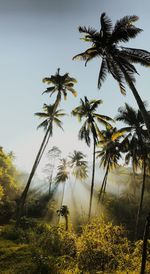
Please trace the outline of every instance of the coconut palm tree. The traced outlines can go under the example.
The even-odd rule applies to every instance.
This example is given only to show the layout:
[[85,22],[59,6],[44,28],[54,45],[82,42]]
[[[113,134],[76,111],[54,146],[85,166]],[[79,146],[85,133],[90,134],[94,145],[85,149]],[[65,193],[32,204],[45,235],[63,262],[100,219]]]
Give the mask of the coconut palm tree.
[[67,97],[67,95],[68,91],[72,93],[75,97],[77,96],[77,92],[74,89],[74,84],[78,82],[77,81],[75,78],[70,77],[68,73],[66,73],[63,75],[61,75],[59,74],[60,70],[58,67],[56,74],[49,77],[44,78],[43,81],[45,83],[46,83],[51,86],[46,89],[43,93],[49,93],[51,97],[54,93],[56,94],[57,92],[57,96],[55,102],[55,108],[56,110],[61,100],[63,94],[65,100]]
[[82,39],[83,41],[92,43],[91,47],[85,51],[73,57],[73,60],[84,60],[86,65],[89,61],[99,56],[102,60],[99,73],[98,80],[98,87],[99,89],[104,81],[105,81],[107,73],[110,73],[113,77],[118,83],[122,94],[126,94],[125,83],[127,83],[133,94],[135,98],[141,112],[148,131],[149,136],[150,138],[150,119],[145,107],[141,99],[135,86],[135,79],[134,75],[138,72],[133,64],[138,63],[145,66],[150,66],[150,52],[140,49],[123,47],[119,45],[122,42],[127,42],[131,39],[136,37],[142,30],[139,28],[135,27],[134,23],[138,20],[138,17],[134,15],[132,16],[126,16],[117,21],[113,28],[110,18],[104,13],[102,13],[100,19],[101,27],[100,31],[90,27],[79,27],[79,32],[83,33],[84,37]]
[[108,175],[109,171],[119,166],[118,162],[121,158],[120,146],[120,142],[119,141],[122,137],[124,133],[124,130],[117,130],[117,128],[112,128],[101,131],[101,139],[98,143],[98,147],[102,148],[101,149],[100,151],[97,151],[97,157],[101,159],[100,162],[100,166],[104,166],[103,167],[105,170],[105,172],[101,187],[98,200],[99,202],[102,196],[102,194],[104,198],[104,196],[106,189]]
[[49,139],[53,134],[53,127],[55,123],[59,128],[63,129],[62,127],[62,123],[60,119],[60,118],[64,116],[66,114],[61,110],[55,110],[55,106],[54,105],[50,105],[44,104],[43,108],[43,112],[39,112],[34,114],[40,118],[44,119],[44,121],[37,127],[40,128],[44,128],[45,132],[45,134],[38,152],[36,157],[32,168],[26,185],[21,195],[20,199],[18,203],[17,221],[17,225],[19,225],[21,216],[22,216],[23,212],[24,206],[27,196],[30,186],[31,182],[42,156],[48,143]]
[[65,218],[65,228],[67,232],[68,230],[68,219],[69,211],[67,206],[66,205],[62,205],[60,209],[58,210],[57,211],[58,216],[61,216]]
[[137,234],[137,231],[143,205],[144,194],[145,188],[146,172],[148,167],[149,157],[149,140],[148,135],[145,129],[144,128],[145,124],[142,116],[140,111],[139,110],[137,111],[127,104],[126,103],[124,107],[119,108],[119,113],[116,118],[117,121],[121,121],[123,122],[128,126],[125,128],[129,133],[126,139],[128,140],[128,144],[127,148],[128,150],[125,159],[125,164],[129,164],[130,160],[132,161],[133,173],[133,175],[138,168],[142,168],[143,172],[143,176],[140,201],[137,216],[135,234]]
[[128,165],[131,160],[132,164],[133,172],[134,175],[139,165],[138,157],[139,153],[139,145],[142,146],[143,140],[144,135],[142,134],[144,133],[143,128],[145,124],[140,111],[135,110],[130,106],[126,103],[124,107],[120,107],[118,110],[118,115],[116,116],[116,120],[122,122],[127,126],[123,128],[126,132],[127,134],[124,139],[122,143],[122,148],[124,153],[126,153],[125,159],[125,163]]
[[85,156],[81,151],[78,151],[74,150],[74,152],[70,155],[69,156],[70,159],[69,164],[72,170],[72,173],[74,177],[78,180],[83,181],[88,177],[88,168],[87,161],[84,160]]
[[93,100],[89,101],[85,96],[83,101],[81,98],[81,104],[72,111],[73,115],[78,117],[80,122],[84,118],[84,122],[79,132],[79,139],[84,140],[89,147],[91,142],[91,137],[92,135],[93,143],[93,160],[92,175],[91,188],[90,195],[89,212],[88,216],[90,220],[92,204],[93,192],[94,185],[95,169],[95,153],[96,145],[98,141],[99,128],[98,127],[97,122],[105,126],[106,127],[111,127],[110,123],[107,121],[113,121],[110,117],[96,113],[96,110],[101,103],[102,105],[102,100]]

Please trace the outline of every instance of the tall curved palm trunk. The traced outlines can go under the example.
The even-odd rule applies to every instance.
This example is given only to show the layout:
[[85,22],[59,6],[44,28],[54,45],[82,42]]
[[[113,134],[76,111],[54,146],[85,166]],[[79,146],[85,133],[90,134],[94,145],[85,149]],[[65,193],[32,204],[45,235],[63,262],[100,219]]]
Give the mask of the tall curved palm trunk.
[[136,222],[135,233],[135,239],[138,239],[138,233],[139,223],[142,211],[143,205],[144,193],[145,189],[146,173],[146,161],[144,158],[143,167],[143,177],[142,184],[141,193],[139,206],[137,214]]
[[102,193],[104,196],[106,189],[107,181],[109,169],[110,161],[110,157],[108,160],[107,166],[103,180],[100,191],[98,199],[98,203],[99,203],[102,197]]
[[[23,191],[17,206],[17,223],[16,221],[17,226],[19,225],[21,216],[22,216],[25,203],[27,196],[31,183],[32,179],[39,164],[41,158],[41,154],[43,154],[46,147],[45,144],[47,141],[47,137],[49,140],[49,126],[45,134],[39,150],[36,157],[35,161],[32,168],[26,185],[24,191]],[[44,151],[43,149],[44,147]]]
[[129,86],[134,96],[140,111],[142,115],[144,121],[146,125],[149,137],[150,139],[150,116],[148,114],[147,110],[146,110],[143,102],[137,90],[136,89],[134,84],[128,79]]
[[58,107],[61,101],[61,90],[58,90],[58,92],[55,103],[54,104],[54,111],[55,109],[55,112]]
[[57,123],[55,124],[62,129],[62,123],[60,119],[58,118],[64,116],[65,114],[60,110],[55,111],[54,106],[55,105],[46,105],[45,103],[43,107],[44,111],[45,112],[40,112],[36,113],[36,115],[42,118],[44,118],[44,120],[38,127],[38,128],[43,126],[46,131],[42,142],[40,148],[38,152],[34,163],[29,176],[26,186],[18,202],[17,208],[16,225],[18,226],[20,222],[21,217],[23,213],[24,206],[27,196],[30,186],[32,179],[38,166],[42,156],[45,150],[49,140],[50,136],[52,136],[53,132],[53,123]]
[[95,154],[96,142],[94,136],[93,137],[93,159],[92,174],[92,178],[91,185],[90,196],[89,209],[88,218],[90,221],[92,206],[93,194],[94,186],[95,172]]

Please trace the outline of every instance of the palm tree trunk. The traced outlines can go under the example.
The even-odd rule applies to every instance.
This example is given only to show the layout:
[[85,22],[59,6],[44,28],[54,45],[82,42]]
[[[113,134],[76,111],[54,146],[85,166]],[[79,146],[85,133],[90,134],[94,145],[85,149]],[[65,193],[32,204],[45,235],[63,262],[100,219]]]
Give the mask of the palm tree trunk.
[[[63,189],[61,202],[60,209],[62,207],[64,198],[65,188],[65,181],[63,184]],[[59,225],[60,222],[60,216],[59,214],[58,223]]]
[[62,196],[61,205],[60,208],[63,204],[64,197],[65,189],[65,181],[63,184],[63,191]]
[[103,190],[102,203],[104,201],[104,197],[106,192],[106,188],[108,175],[108,169],[107,172],[104,185]]
[[139,222],[141,215],[143,203],[144,193],[145,188],[146,172],[146,160],[144,157],[143,170],[143,178],[142,185],[141,194],[139,207],[137,215],[136,223],[135,232],[135,239],[137,239],[138,235],[138,230]]
[[146,109],[145,108],[144,104],[135,87],[132,81],[129,81],[131,80],[127,78],[127,81],[129,85],[130,89],[131,89],[134,96],[139,107],[139,109],[141,112],[142,116],[147,128],[149,137],[150,137],[150,118]]
[[107,181],[109,169],[110,163],[110,158],[108,161],[106,172],[105,181],[103,189],[103,200],[104,198],[104,197],[106,190]]
[[149,231],[150,225],[150,213],[149,213],[146,219],[145,227],[144,232],[143,242],[143,246],[142,257],[141,270],[140,274],[144,274],[145,272],[146,265],[147,251],[147,244]]
[[50,198],[51,191],[52,179],[52,175],[50,176],[49,187],[49,196]]
[[17,212],[16,225],[18,226],[20,222],[20,219],[23,213],[24,206],[26,199],[29,189],[31,182],[36,170],[39,163],[39,159],[45,143],[49,132],[49,126],[45,134],[39,150],[37,154],[36,158],[31,171],[26,185],[24,190],[21,195],[20,199],[17,206]]
[[61,90],[59,89],[56,99],[55,103],[54,104],[54,113],[56,111],[58,107],[61,100]]
[[65,230],[68,231],[68,215],[67,214],[63,217],[65,217]]
[[106,190],[107,179],[109,170],[110,159],[108,159],[107,167],[106,170],[102,184],[100,191],[99,198],[98,202],[100,202],[102,194],[104,195]]
[[37,166],[38,166],[41,159],[46,148],[50,138],[51,134],[50,131],[46,141],[45,142],[45,143],[41,151],[39,158],[37,162]]
[[94,184],[95,170],[95,154],[96,142],[94,136],[93,137],[93,145],[94,143],[93,148],[93,163],[92,174],[91,189],[90,194],[90,198],[89,209],[88,220],[90,220],[91,214],[92,205],[93,193]]
[[98,204],[100,202],[103,191],[105,183],[106,177],[106,171],[105,173],[101,187],[98,200]]

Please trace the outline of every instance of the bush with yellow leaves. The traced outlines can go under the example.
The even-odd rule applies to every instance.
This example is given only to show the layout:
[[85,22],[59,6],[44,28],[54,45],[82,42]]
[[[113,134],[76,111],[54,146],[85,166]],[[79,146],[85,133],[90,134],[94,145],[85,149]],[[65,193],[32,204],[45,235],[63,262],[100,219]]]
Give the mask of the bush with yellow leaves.
[[116,270],[122,270],[129,268],[131,265],[130,255],[131,253],[130,243],[126,237],[125,238],[125,233],[124,229],[120,226],[115,226],[111,223],[106,223],[103,218],[93,220],[83,228],[83,232],[81,236],[78,240],[78,267],[83,271],[93,273],[97,273],[93,271],[99,271],[111,273]]

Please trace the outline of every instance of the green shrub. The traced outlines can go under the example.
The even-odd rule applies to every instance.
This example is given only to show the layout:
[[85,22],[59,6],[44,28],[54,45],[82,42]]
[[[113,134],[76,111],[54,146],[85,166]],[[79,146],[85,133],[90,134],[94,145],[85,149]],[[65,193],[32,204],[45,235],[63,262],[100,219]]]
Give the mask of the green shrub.
[[40,274],[57,274],[58,272],[58,271],[55,261],[54,257],[50,256],[43,255],[43,252],[39,249],[35,249],[32,255],[33,260],[36,265],[36,267],[35,274],[37,273]]
[[[136,269],[139,274],[140,272],[141,263],[142,255],[143,241],[140,240],[136,242],[133,250],[132,257],[131,262],[132,260],[132,269]],[[145,274],[149,274],[150,272],[150,240],[148,241],[147,250],[147,255],[146,270]]]
[[28,218],[24,216],[24,217],[21,218],[20,223],[20,228],[24,229],[24,230],[32,228],[33,229],[34,228],[35,229],[36,228],[38,223],[36,222],[38,221],[32,218]]
[[83,271],[89,271],[90,273],[94,273],[94,271],[107,271],[109,272],[117,269],[124,270],[128,264],[129,260],[130,248],[130,244],[124,235],[124,231],[122,227],[118,226],[114,226],[110,223],[105,223],[103,219],[96,219],[87,225],[83,229],[83,233],[78,241],[78,264],[79,268]]
[[40,238],[37,241],[38,246],[42,248],[42,249],[46,254],[56,256],[60,256],[67,255],[71,257],[75,257],[76,256],[76,252],[75,235],[72,233],[64,231],[65,230],[59,227],[44,226],[40,226],[36,231],[40,232],[43,231],[41,234]]
[[26,238],[26,235],[24,231],[20,228],[16,229],[17,228],[13,225],[8,225],[1,228],[0,236],[5,239],[7,240],[16,241],[21,241],[21,242],[23,241],[24,242]]
[[13,201],[11,201],[7,199],[8,200],[2,201],[0,201],[0,225],[7,224],[9,223],[10,219],[14,216],[16,208],[16,203]]

